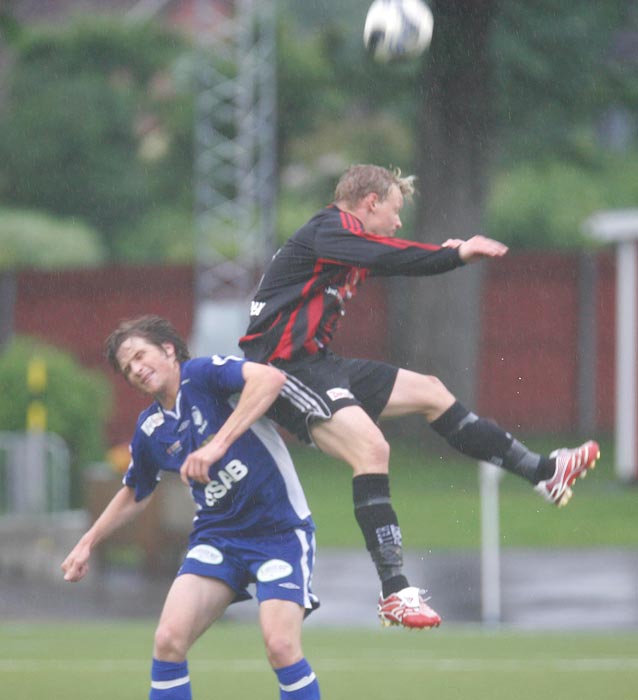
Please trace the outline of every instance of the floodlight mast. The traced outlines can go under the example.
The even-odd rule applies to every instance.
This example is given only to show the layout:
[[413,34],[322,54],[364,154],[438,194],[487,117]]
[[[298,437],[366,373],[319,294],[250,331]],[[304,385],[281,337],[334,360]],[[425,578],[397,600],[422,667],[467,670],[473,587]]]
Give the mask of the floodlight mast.
[[197,76],[198,84],[195,105],[194,165],[195,281],[195,338],[207,333],[197,326],[210,323],[210,309],[224,300],[246,305],[261,270],[274,251],[276,186],[276,131],[275,0],[239,0],[224,2],[212,0],[196,0]]

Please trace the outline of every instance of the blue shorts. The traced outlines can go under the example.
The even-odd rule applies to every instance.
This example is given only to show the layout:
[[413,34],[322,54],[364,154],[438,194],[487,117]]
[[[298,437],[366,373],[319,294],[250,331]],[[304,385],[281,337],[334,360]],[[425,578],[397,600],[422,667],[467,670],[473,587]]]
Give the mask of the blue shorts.
[[224,581],[237,593],[234,603],[252,598],[246,587],[253,582],[256,586],[256,597],[259,602],[270,599],[287,600],[298,604],[305,609],[307,615],[319,606],[319,599],[312,593],[311,584],[316,547],[313,527],[309,526],[283,531],[274,535],[255,537],[229,537],[206,534],[199,535],[189,543],[189,549],[178,572],[178,576],[186,573],[215,578]]

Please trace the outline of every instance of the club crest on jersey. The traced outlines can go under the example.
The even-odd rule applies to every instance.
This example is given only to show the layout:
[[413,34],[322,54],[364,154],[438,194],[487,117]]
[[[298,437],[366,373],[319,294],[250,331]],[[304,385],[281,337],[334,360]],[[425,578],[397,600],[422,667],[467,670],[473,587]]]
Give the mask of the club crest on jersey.
[[147,436],[151,436],[157,427],[161,426],[164,422],[164,417],[163,412],[159,411],[155,413],[148,416],[142,424],[141,429]]
[[204,419],[201,412],[197,406],[193,406],[191,412],[194,425],[196,426],[199,433],[202,434],[206,429],[208,425],[208,421]]
[[337,387],[327,390],[326,392],[329,398],[333,401],[344,398],[354,398],[353,394],[346,388]]

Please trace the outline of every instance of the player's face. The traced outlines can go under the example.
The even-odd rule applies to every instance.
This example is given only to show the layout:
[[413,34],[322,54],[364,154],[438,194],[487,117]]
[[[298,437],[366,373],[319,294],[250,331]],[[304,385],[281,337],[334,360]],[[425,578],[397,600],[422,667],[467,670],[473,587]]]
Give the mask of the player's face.
[[175,396],[179,385],[179,366],[176,360],[174,346],[170,344],[158,346],[140,337],[134,336],[125,340],[120,346],[116,354],[119,365],[124,376],[133,387],[146,394],[154,395],[162,404],[166,401],[170,403]]
[[376,196],[372,198],[368,211],[367,219],[364,223],[367,230],[380,236],[390,237],[394,236],[397,230],[401,228],[400,212],[404,204],[403,196],[400,190],[396,185],[392,185],[389,190],[385,199],[381,200]]

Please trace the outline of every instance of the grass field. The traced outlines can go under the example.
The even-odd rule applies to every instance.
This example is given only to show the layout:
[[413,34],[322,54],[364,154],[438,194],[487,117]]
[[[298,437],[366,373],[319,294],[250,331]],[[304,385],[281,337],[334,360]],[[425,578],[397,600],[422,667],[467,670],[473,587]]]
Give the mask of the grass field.
[[[614,474],[612,440],[601,440],[602,456],[595,470],[575,486],[573,499],[566,508],[560,509],[545,503],[525,481],[508,474],[502,479],[500,505],[501,538],[503,547],[592,547],[599,546],[638,547],[638,487],[620,484]],[[480,507],[477,463],[450,453],[440,457],[432,450],[409,447],[400,443],[392,444],[391,489],[394,505],[398,514],[406,548],[457,549],[477,548],[480,543]],[[351,472],[348,468],[314,450],[292,446],[292,452],[317,525],[319,552],[322,546],[338,546],[359,547],[361,535],[354,521],[351,497]],[[546,453],[557,446],[578,444],[578,438],[529,439],[529,447]]]
[[[538,634],[449,628],[419,633],[397,630],[348,631],[311,628],[305,632],[305,652],[320,680],[323,698],[331,700],[467,700],[538,700],[543,697],[564,700],[630,700],[638,694],[638,634]],[[147,697],[153,623],[114,622],[77,624],[21,624],[0,626],[0,684],[2,697],[13,700],[115,700],[136,700]],[[275,679],[264,658],[261,640],[256,627],[231,623],[219,623],[194,647],[189,659],[194,698],[222,700],[278,697]]]

